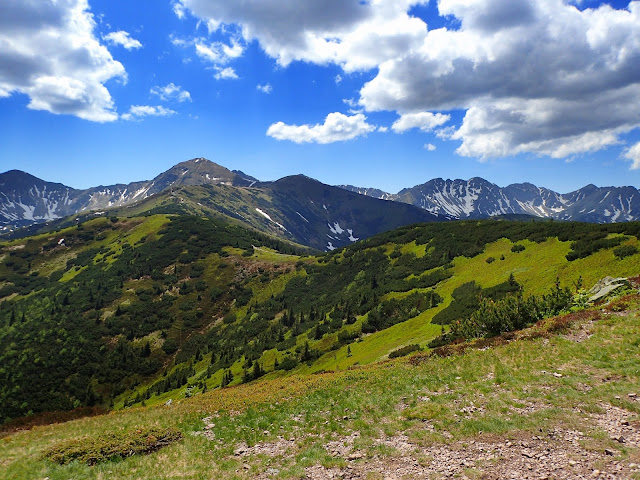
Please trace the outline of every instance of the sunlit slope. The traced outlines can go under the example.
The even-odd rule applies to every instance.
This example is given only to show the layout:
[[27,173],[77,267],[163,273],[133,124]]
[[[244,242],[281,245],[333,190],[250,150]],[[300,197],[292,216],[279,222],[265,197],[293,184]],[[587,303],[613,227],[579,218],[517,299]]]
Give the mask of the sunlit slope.
[[423,349],[450,327],[440,319],[461,287],[470,284],[482,295],[520,291],[526,296],[544,294],[553,287],[558,277],[563,286],[587,288],[604,276],[636,276],[640,271],[640,257],[637,253],[639,224],[596,225],[549,222],[477,221],[433,223],[404,227],[319,256],[307,256],[295,245],[221,219],[168,214],[126,218],[99,218],[65,230],[2,244],[0,254],[0,372],[3,420],[34,413],[90,405],[119,408],[141,404],[154,405],[257,379],[340,370],[383,360],[402,347]]

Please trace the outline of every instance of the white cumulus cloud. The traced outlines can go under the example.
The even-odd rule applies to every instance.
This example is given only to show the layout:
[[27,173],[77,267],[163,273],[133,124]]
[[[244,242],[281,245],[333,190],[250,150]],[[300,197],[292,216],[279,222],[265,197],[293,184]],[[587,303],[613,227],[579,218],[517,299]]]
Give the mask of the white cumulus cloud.
[[207,43],[202,39],[197,39],[195,45],[196,53],[202,58],[215,65],[225,65],[230,61],[239,57],[243,54],[244,47],[234,40],[230,45],[220,42]]
[[421,112],[417,113],[410,113],[401,115],[401,117],[393,123],[392,130],[397,133],[401,133],[414,128],[417,128],[425,132],[430,131],[448,122],[451,117],[445,114],[428,112]]
[[288,125],[282,122],[278,122],[271,125],[267,131],[267,135],[279,140],[288,140],[297,143],[314,143],[325,144],[353,139],[367,134],[376,130],[375,126],[367,123],[366,118],[362,113],[351,116],[347,116],[338,112],[328,114],[323,124],[309,125]]
[[121,115],[121,118],[128,121],[142,118],[148,116],[169,116],[178,113],[173,110],[160,106],[138,105],[134,105],[130,107],[130,108],[128,113]]
[[224,67],[226,68],[218,67],[214,67],[215,72],[214,77],[219,80],[224,79],[237,79],[239,78],[237,74],[233,68],[231,67]]
[[460,155],[485,158],[529,152],[559,158],[598,150],[620,142],[620,134],[640,127],[640,110],[632,106],[640,104],[640,7],[639,1],[630,2],[628,9],[617,10],[607,5],[581,11],[561,0],[441,0],[438,5],[441,14],[454,16],[462,23],[459,30],[440,29],[429,31],[420,47],[403,56],[383,62],[376,77],[362,88],[360,102],[367,110],[438,110],[461,109],[466,111],[462,124],[450,138],[461,142],[457,151]]
[[114,45],[119,45],[123,47],[128,50],[137,49],[142,48],[142,43],[135,39],[131,38],[129,33],[125,31],[115,31],[103,36],[103,39],[110,43]]
[[185,90],[180,86],[178,86],[173,83],[170,83],[164,87],[158,86],[151,88],[150,93],[153,95],[158,96],[161,100],[166,101],[176,101],[181,103],[187,101],[192,101],[191,96],[189,92]]
[[247,0],[233,2],[222,0],[179,0],[180,6],[219,32],[239,32],[245,45],[255,40],[267,54],[284,67],[295,61],[338,66],[346,73],[371,69],[376,77],[362,86],[358,103],[365,111],[426,112],[463,111],[465,116],[455,130],[439,129],[439,134],[459,143],[458,154],[482,158],[530,153],[561,158],[598,150],[621,142],[621,134],[640,128],[640,0],[631,1],[626,8],[615,8],[605,3],[595,8],[576,9],[577,0],[438,0],[438,12],[455,28],[430,28],[425,21],[409,13],[414,6],[429,3],[425,0]]
[[293,61],[303,61],[321,64],[333,63],[341,65],[347,71],[375,68],[381,61],[401,55],[406,51],[419,45],[426,31],[425,23],[407,13],[412,5],[429,3],[425,0],[372,0],[368,3],[357,0],[248,0],[233,2],[226,0],[180,0],[183,9],[187,9],[216,29],[229,24],[239,25],[246,43],[256,39],[268,55],[276,59],[280,65],[286,66]]
[[83,119],[98,122],[116,121],[118,117],[112,98],[104,83],[114,78],[126,81],[126,73],[122,64],[114,59],[105,46],[101,44],[94,34],[95,23],[86,0],[1,0],[0,5],[0,97],[6,97],[18,92],[29,96],[28,108],[47,111],[56,114],[71,114]]
[[434,151],[438,148],[436,146],[430,143],[428,143],[424,145],[424,149],[428,151]]
[[241,57],[244,53],[245,47],[238,39],[234,37],[230,39],[229,43],[219,41],[211,42],[207,39],[202,37],[190,38],[183,38],[171,35],[170,39],[173,45],[182,48],[193,48],[196,54],[209,68],[215,72],[214,77],[219,80],[222,79],[235,79],[239,78],[234,68],[229,65],[232,61]]
[[625,154],[626,158],[632,161],[631,169],[633,170],[640,169],[640,141],[627,150]]

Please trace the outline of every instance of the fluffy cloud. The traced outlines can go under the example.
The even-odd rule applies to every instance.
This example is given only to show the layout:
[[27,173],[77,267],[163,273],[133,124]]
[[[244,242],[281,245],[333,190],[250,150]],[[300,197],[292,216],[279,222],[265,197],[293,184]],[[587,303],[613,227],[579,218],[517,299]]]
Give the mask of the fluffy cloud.
[[164,101],[176,101],[181,103],[187,101],[191,101],[191,96],[188,91],[184,90],[180,86],[176,86],[173,82],[163,87],[156,86],[151,89],[150,93],[157,96]]
[[598,150],[620,142],[620,135],[640,126],[640,91],[640,0],[631,1],[626,9],[614,9],[608,5],[580,10],[574,6],[578,1],[556,0],[439,0],[437,5],[441,16],[447,16],[456,27],[432,29],[422,20],[409,14],[411,7],[427,0],[310,0],[303,2],[296,0],[179,0],[180,6],[222,33],[229,24],[238,26],[244,42],[255,41],[283,67],[294,61],[340,65],[345,72],[376,69],[376,76],[360,90],[359,105],[367,111],[395,111],[400,113],[465,111],[464,119],[454,132],[443,128],[437,134],[459,142],[458,154],[483,158],[526,153],[565,157]]
[[215,79],[235,79],[239,78],[233,67],[227,66],[230,62],[242,56],[245,48],[236,38],[231,38],[230,43],[218,42],[210,42],[206,39],[201,37],[188,39],[177,37],[172,35],[170,38],[173,45],[183,48],[193,47],[197,56],[201,58],[206,63],[210,65],[209,68],[213,70]]
[[427,0],[373,0],[366,2],[354,0],[247,0],[230,2],[225,0],[179,0],[183,10],[189,9],[194,15],[206,21],[210,28],[216,29],[227,24],[240,25],[242,34],[246,42],[257,40],[268,55],[276,59],[280,65],[286,66],[293,61],[303,61],[321,64],[333,63],[340,64],[347,71],[373,68],[386,59],[395,58],[411,48],[418,46],[427,29],[425,23],[407,13],[411,5],[427,3]]
[[121,118],[128,121],[148,116],[169,116],[178,113],[162,106],[157,106],[135,105],[131,106],[129,112],[122,115],[121,114]]
[[538,0],[534,2],[522,0],[441,0],[438,5],[441,14],[454,16],[462,22],[459,30],[430,30],[419,48],[381,64],[378,75],[361,89],[360,103],[368,110],[396,110],[405,111],[463,109],[466,113],[462,125],[450,138],[461,141],[458,154],[483,158],[528,152],[560,158],[601,149],[620,142],[619,134],[640,127],[640,110],[632,106],[640,104],[640,2],[631,2],[627,10],[616,10],[607,5],[582,11],[559,0]]
[[115,32],[111,32],[102,38],[113,45],[119,45],[123,47],[128,50],[143,48],[141,42],[135,39],[131,38],[129,33],[125,31],[119,31]]
[[438,148],[436,146],[430,143],[426,143],[423,148],[428,151],[434,151]]
[[272,91],[272,86],[268,83],[263,85],[262,84],[258,84],[256,88],[263,93],[268,94],[270,94]]
[[235,79],[239,78],[237,74],[233,68],[231,67],[224,67],[226,68],[219,67],[215,66],[217,67],[214,67],[215,72],[214,77],[219,80],[224,79]]
[[0,5],[0,96],[9,96],[15,92],[27,95],[30,100],[28,108],[59,114],[70,114],[90,121],[103,122],[114,121],[118,118],[111,95],[104,85],[109,79],[118,78],[126,82],[126,72],[121,63],[114,60],[107,48],[100,44],[94,35],[95,24],[86,0],[1,0]]
[[225,65],[230,61],[239,57],[243,54],[244,47],[235,40],[232,41],[230,45],[220,42],[215,42],[207,44],[202,38],[195,41],[196,54],[205,60],[215,65]]
[[441,126],[450,120],[450,115],[441,114],[441,113],[434,114],[431,112],[421,112],[417,113],[404,114],[392,124],[392,130],[397,133],[401,133],[414,128],[417,128],[425,132],[431,131],[437,127]]
[[324,144],[353,139],[357,137],[365,135],[375,130],[376,127],[367,123],[366,118],[363,114],[358,114],[351,116],[347,116],[338,112],[328,114],[323,124],[311,125],[287,125],[282,122],[275,123],[270,126],[267,131],[267,135],[279,140],[288,140],[297,143],[315,143]]
[[640,141],[626,151],[625,157],[632,161],[631,169],[635,170],[640,168]]

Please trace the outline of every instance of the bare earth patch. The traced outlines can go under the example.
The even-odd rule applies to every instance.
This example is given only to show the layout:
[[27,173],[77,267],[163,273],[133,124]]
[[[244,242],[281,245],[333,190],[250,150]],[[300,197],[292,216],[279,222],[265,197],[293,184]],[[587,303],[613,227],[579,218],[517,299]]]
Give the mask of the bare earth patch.
[[588,423],[596,430],[606,432],[612,441],[631,453],[631,457],[623,457],[617,448],[605,448],[585,431],[557,428],[535,435],[528,433],[514,433],[509,439],[499,436],[487,435],[443,445],[434,445],[426,448],[414,444],[404,435],[380,438],[374,441],[375,446],[386,446],[394,453],[390,455],[378,455],[352,449],[357,433],[326,445],[327,453],[345,458],[348,464],[343,468],[327,468],[317,465],[305,469],[306,478],[317,480],[342,479],[382,479],[386,480],[460,478],[492,480],[507,479],[630,479],[635,474],[640,474],[640,465],[632,462],[640,444],[640,422],[629,421],[635,415],[623,409],[609,405],[601,405],[605,413],[589,415]]

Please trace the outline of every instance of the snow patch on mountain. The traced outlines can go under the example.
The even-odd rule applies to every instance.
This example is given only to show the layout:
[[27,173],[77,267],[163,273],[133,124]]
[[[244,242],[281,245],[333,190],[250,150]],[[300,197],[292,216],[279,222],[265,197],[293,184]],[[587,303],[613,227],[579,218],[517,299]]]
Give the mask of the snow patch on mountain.
[[275,224],[282,229],[286,231],[288,231],[283,225],[273,220],[267,213],[256,207],[255,210],[266,218],[270,221]]
[[302,218],[305,222],[309,223],[309,219],[308,221],[303,215],[296,211],[295,213]]
[[265,212],[260,209],[256,207],[255,210],[269,220],[273,222],[272,218]]
[[328,226],[330,230],[333,234],[338,235],[342,234],[344,231],[340,226],[338,222],[334,222],[333,226],[329,223],[328,222]]

